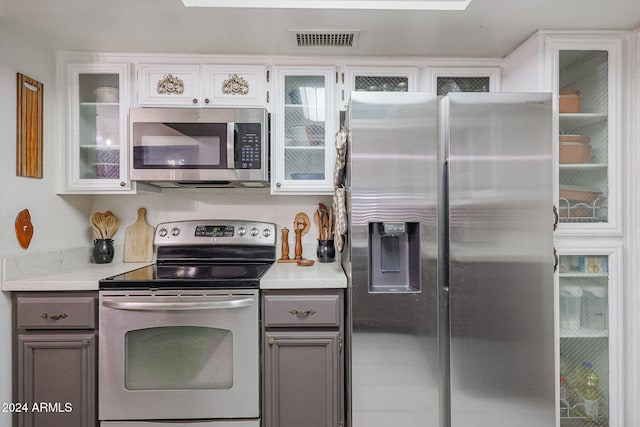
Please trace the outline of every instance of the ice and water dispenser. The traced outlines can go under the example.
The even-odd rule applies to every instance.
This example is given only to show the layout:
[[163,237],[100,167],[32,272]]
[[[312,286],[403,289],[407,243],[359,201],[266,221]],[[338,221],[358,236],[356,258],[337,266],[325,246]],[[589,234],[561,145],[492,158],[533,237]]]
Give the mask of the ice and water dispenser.
[[391,221],[369,223],[369,293],[414,293],[421,292],[419,222],[406,222]]

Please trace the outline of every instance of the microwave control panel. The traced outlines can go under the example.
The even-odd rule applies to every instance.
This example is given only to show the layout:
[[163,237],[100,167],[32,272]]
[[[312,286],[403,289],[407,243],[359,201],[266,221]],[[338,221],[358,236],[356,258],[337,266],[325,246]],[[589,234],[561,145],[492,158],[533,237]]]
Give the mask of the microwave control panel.
[[262,131],[260,123],[236,123],[235,128],[235,169],[261,169],[261,159],[262,155],[261,148],[261,133]]

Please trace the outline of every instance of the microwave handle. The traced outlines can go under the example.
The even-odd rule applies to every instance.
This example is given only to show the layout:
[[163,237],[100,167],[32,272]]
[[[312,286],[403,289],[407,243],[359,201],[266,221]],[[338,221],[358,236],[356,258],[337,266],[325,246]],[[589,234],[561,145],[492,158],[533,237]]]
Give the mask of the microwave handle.
[[228,122],[227,125],[227,169],[235,169],[235,122]]
[[253,305],[254,301],[248,298],[238,299],[220,301],[183,302],[147,302],[125,301],[117,301],[105,299],[102,304],[106,307],[121,310],[142,311],[172,311],[195,310],[225,309],[247,307]]

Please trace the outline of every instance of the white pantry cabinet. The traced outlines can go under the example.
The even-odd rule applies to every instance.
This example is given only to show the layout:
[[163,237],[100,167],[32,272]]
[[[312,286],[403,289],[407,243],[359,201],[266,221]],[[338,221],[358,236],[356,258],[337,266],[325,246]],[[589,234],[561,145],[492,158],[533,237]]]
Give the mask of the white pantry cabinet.
[[559,247],[560,258],[557,290],[559,305],[557,350],[559,362],[559,423],[561,427],[624,426],[621,401],[623,397],[622,385],[624,380],[622,376],[623,350],[621,337],[623,320],[622,291],[619,277],[622,250],[619,244],[605,244],[592,247],[566,245]]
[[553,141],[555,145],[555,198],[559,216],[558,236],[601,236],[623,235],[622,212],[624,208],[623,161],[629,136],[627,131],[628,125],[629,60],[628,56],[629,36],[628,32],[539,32],[506,59],[503,71],[504,91],[540,91],[553,93]]
[[335,106],[335,67],[304,67],[277,67],[274,91],[275,95],[272,122],[273,131],[271,140],[272,160],[272,170],[271,189],[273,194],[329,194],[333,192],[335,159],[335,147],[334,140],[337,129],[338,110]]
[[266,105],[266,67],[262,65],[235,65],[185,64],[178,63],[174,64],[139,64],[137,68],[137,102],[138,106],[185,107],[229,107],[254,106],[261,107]]
[[[584,383],[567,378],[564,386],[558,385],[558,425],[563,427],[588,426],[624,427],[631,420],[625,419],[624,408],[631,400],[625,393],[628,379],[621,375],[627,362],[622,356],[625,345],[623,323],[632,317],[627,310],[634,303],[624,304],[634,283],[628,283],[633,267],[622,256],[632,238],[632,230],[626,229],[622,214],[633,202],[628,198],[626,159],[630,142],[628,132],[629,50],[629,32],[541,31],[506,58],[503,70],[503,89],[509,91],[540,91],[553,93],[553,123],[555,203],[558,225],[554,239],[560,258],[557,288],[558,302],[557,355],[558,373],[570,377],[583,363],[595,372],[598,378],[597,393],[588,393],[596,402],[585,403],[577,394],[584,392]],[[590,304],[597,303],[602,309],[600,318],[589,315]],[[593,415],[594,404],[599,412]],[[569,397],[562,392],[566,387]]]
[[620,153],[625,137],[623,110],[626,101],[625,80],[626,63],[622,39],[610,40],[575,40],[568,38],[549,38],[546,50],[547,57],[554,70],[552,85],[556,115],[554,125],[554,138],[558,145],[558,206],[560,217],[559,234],[581,235],[594,233],[605,234],[621,232],[622,221]]
[[64,110],[67,115],[65,136],[62,140],[67,142],[63,147],[65,167],[61,168],[62,184],[59,193],[109,193],[132,192],[134,188],[128,177],[127,123],[129,88],[128,64],[81,64],[73,63],[66,68],[67,78],[67,102]]

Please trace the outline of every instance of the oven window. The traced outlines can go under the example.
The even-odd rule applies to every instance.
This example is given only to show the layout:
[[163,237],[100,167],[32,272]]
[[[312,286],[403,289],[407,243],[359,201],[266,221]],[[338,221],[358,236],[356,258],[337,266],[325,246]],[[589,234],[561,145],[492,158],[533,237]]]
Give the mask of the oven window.
[[125,336],[125,387],[129,390],[181,390],[230,389],[233,384],[233,333],[229,330],[205,327],[183,326],[149,328],[129,331]]
[[133,123],[133,147],[134,167],[138,169],[187,169],[226,168],[227,142],[227,125],[213,123]]

